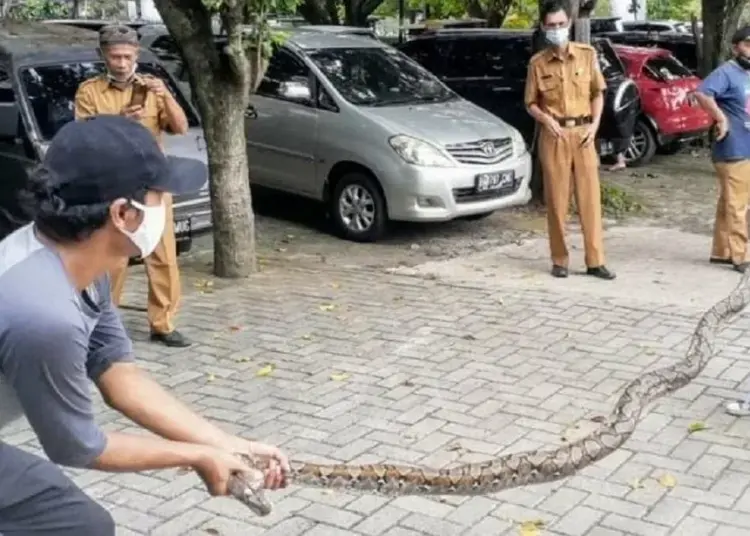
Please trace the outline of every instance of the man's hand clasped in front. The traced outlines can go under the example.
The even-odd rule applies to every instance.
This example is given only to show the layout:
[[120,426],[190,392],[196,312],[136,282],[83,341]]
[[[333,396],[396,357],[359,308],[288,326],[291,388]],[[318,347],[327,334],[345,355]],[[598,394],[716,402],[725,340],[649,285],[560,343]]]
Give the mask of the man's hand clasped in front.
[[126,117],[133,120],[138,121],[142,118],[143,110],[143,106],[139,105],[129,105],[122,109],[121,114]]

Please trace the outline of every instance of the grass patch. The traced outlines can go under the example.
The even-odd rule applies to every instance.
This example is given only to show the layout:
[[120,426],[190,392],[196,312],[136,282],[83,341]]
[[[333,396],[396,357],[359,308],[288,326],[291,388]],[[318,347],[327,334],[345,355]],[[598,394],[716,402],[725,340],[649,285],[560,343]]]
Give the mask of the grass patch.
[[[615,184],[602,181],[600,187],[602,211],[604,216],[609,218],[620,219],[630,215],[640,214],[644,211],[644,207],[637,196],[631,193],[627,190]],[[570,213],[578,215],[574,197],[571,200]]]

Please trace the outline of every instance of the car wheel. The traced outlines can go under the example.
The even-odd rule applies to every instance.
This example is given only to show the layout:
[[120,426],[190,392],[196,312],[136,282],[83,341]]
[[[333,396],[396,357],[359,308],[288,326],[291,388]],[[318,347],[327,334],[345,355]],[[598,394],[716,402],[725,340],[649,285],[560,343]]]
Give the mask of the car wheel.
[[657,146],[655,137],[651,129],[645,121],[639,120],[636,123],[629,147],[625,150],[625,156],[626,162],[629,167],[637,167],[646,164],[651,161],[655,154]]
[[385,232],[387,221],[387,213],[386,202],[376,181],[364,173],[354,172],[345,174],[337,183],[330,198],[330,212],[337,232],[342,238],[359,242],[373,242],[379,239]]
[[490,216],[495,212],[493,211],[488,211],[490,212],[485,212],[471,215],[463,216],[462,219],[469,221],[476,221],[484,219]]

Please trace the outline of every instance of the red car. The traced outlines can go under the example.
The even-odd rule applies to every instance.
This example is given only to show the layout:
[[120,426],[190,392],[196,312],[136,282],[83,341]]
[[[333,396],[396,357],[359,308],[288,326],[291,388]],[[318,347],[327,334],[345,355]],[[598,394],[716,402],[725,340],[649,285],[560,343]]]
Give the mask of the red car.
[[656,152],[667,154],[676,152],[682,143],[690,141],[700,137],[710,130],[712,123],[710,116],[699,106],[693,94],[702,80],[694,75],[667,50],[649,47],[634,47],[614,44],[614,49],[625,66],[628,76],[634,80],[640,92],[642,112],[637,121],[631,143],[625,155],[629,166],[636,166],[644,164],[651,160]]

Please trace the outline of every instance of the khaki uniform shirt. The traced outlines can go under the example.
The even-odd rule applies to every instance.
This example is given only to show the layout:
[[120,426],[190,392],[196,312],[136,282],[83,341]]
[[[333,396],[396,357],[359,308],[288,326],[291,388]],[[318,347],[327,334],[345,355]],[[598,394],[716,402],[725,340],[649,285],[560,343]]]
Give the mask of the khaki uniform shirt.
[[530,61],[527,76],[524,101],[527,107],[534,103],[544,111],[557,118],[568,118],[592,115],[591,101],[599,93],[606,89],[604,78],[599,68],[596,50],[589,45],[570,41],[567,51],[561,55],[551,47],[535,54]]
[[[129,105],[132,95],[133,88],[132,84],[122,88],[117,87],[110,82],[106,75],[100,75],[84,81],[78,88],[75,98],[75,120],[102,114],[120,114],[123,109]],[[142,117],[139,122],[153,133],[160,147],[162,147],[163,131],[168,128],[168,121],[163,97],[158,97],[152,92],[148,92],[144,105]]]

